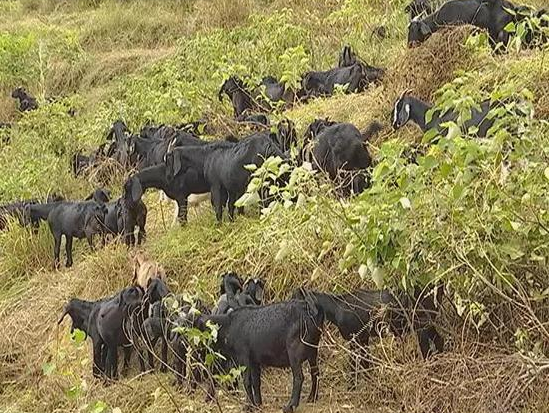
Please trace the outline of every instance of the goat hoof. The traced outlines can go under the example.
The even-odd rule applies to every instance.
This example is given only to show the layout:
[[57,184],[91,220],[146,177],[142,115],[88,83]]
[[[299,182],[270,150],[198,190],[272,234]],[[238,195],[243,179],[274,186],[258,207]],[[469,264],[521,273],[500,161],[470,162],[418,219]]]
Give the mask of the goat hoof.
[[67,262],[66,265],[67,269],[68,268],[72,267],[73,263],[71,262]]
[[284,412],[282,413],[293,413],[294,411],[294,407],[290,405],[288,406],[283,407],[282,411]]

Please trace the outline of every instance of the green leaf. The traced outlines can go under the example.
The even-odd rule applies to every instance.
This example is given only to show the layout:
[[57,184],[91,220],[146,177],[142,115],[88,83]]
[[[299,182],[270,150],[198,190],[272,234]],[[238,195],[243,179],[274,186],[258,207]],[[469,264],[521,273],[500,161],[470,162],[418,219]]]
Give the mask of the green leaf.
[[382,289],[384,285],[384,279],[385,275],[383,269],[379,267],[376,267],[372,273],[372,278],[375,284],[378,289]]
[[447,178],[450,174],[452,171],[452,167],[450,164],[446,163],[442,163],[439,169],[440,170],[440,174],[442,178]]
[[454,200],[456,200],[460,198],[462,196],[464,189],[463,185],[458,183],[457,185],[456,183],[452,189],[452,196]]
[[435,137],[439,135],[437,129],[432,128],[434,129],[431,129],[426,132],[425,133],[422,139],[422,143],[429,143],[433,141]]
[[72,334],[71,337],[71,338],[74,342],[74,343],[78,345],[83,343],[85,341],[86,337],[86,333],[83,331],[79,329],[75,329]]
[[514,22],[509,22],[504,28],[505,31],[509,33],[514,33],[516,31],[516,27]]
[[423,166],[426,170],[432,169],[438,166],[438,161],[434,156],[428,155],[421,158],[420,161],[421,166]]
[[524,252],[520,250],[517,246],[510,244],[505,244],[501,246],[501,248],[502,252],[508,255],[511,259],[512,260],[516,260],[524,256]]
[[65,390],[65,395],[68,399],[73,400],[77,398],[78,398],[81,393],[81,389],[79,385],[75,385]]
[[447,136],[446,134],[447,139],[452,140],[460,136],[461,135],[461,131],[459,127],[453,122],[447,122],[449,123],[443,125],[441,126],[446,126],[447,124],[448,129]]
[[358,270],[359,275],[361,279],[361,280],[365,281],[367,275],[368,269],[367,265],[363,264],[361,264]]
[[205,363],[208,367],[213,365],[215,361],[215,357],[212,353],[208,353],[207,355],[206,353]]

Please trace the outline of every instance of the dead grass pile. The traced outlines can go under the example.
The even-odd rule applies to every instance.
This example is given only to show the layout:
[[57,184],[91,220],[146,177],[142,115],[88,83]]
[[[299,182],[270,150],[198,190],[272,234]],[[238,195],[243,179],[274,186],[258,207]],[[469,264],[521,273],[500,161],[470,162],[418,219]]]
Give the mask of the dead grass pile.
[[404,90],[411,89],[414,95],[426,101],[431,101],[434,92],[442,86],[455,78],[455,72],[460,69],[467,70],[474,70],[482,65],[482,60],[479,55],[465,46],[466,39],[475,29],[471,26],[462,26],[449,28],[437,32],[419,47],[409,48],[404,51],[401,60],[389,71],[384,83],[387,87],[387,96],[393,100]]

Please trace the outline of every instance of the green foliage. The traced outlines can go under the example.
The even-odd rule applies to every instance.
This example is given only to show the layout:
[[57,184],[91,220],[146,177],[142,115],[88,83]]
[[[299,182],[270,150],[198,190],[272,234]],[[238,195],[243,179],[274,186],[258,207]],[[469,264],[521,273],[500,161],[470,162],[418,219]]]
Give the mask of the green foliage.
[[302,45],[285,50],[285,53],[280,56],[280,61],[282,70],[282,74],[280,81],[285,83],[289,87],[297,91],[301,86],[301,78],[303,75],[310,67],[309,57]]
[[[344,266],[365,264],[361,272],[369,270],[374,278],[377,267],[385,270],[385,284],[404,288],[443,279],[452,289],[462,308],[481,324],[489,309],[481,303],[487,299],[486,285],[509,294],[525,281],[517,266],[529,265],[533,272],[539,274],[544,265],[548,246],[544,239],[547,233],[547,199],[540,195],[549,184],[543,173],[547,157],[546,150],[540,151],[541,137],[538,128],[546,127],[533,121],[531,115],[530,93],[526,90],[515,90],[508,83],[505,88],[493,90],[491,98],[505,103],[489,115],[497,118],[489,139],[481,141],[468,138],[466,133],[450,133],[416,160],[418,164],[408,164],[402,156],[407,146],[392,139],[382,144],[374,171],[372,188],[360,195],[348,213],[349,242],[344,257]],[[479,103],[469,89],[470,82],[459,80],[442,88],[439,110],[457,110],[460,114],[458,125],[470,117],[470,108]],[[541,293],[539,286],[528,289],[532,297]],[[510,98],[522,93],[524,100]]]
[[542,46],[546,43],[549,36],[549,14],[546,13],[540,16],[537,15],[537,11],[528,7],[523,10],[516,12],[512,10],[507,11],[518,18],[518,22],[511,22],[507,24],[504,30],[511,35],[508,45],[508,48],[518,53],[524,46],[537,47]]
[[51,74],[52,62],[62,60],[74,64],[83,58],[83,52],[79,44],[77,31],[55,28],[48,26],[39,26],[32,29],[0,34],[0,83],[3,88],[11,88],[22,85],[31,86],[32,89],[39,89],[43,94],[46,90],[46,80]]

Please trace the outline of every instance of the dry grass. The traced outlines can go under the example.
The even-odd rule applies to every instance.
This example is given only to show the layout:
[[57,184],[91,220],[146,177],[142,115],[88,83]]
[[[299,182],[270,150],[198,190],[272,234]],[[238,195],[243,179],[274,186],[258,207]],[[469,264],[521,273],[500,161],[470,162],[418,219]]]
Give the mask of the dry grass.
[[[90,299],[106,296],[128,284],[131,278],[130,253],[118,243],[92,254],[83,242],[75,245],[75,268],[58,272],[51,271],[51,241],[47,228],[42,228],[37,238],[20,229],[1,236],[0,281],[0,351],[0,410],[33,412],[76,411],[100,399],[125,412],[219,411],[216,406],[202,403],[202,394],[188,396],[171,385],[171,376],[158,374],[124,378],[120,383],[105,385],[91,377],[89,342],[77,348],[68,337],[66,322],[57,328],[56,321],[63,304],[73,296]],[[415,341],[409,337],[404,344],[387,336],[372,345],[376,366],[360,380],[358,391],[347,391],[347,350],[333,329],[324,337],[321,352],[321,401],[316,405],[303,405],[303,412],[325,412],[504,413],[549,412],[547,360],[532,360],[512,352],[512,344],[503,348],[481,341],[474,333],[458,331],[464,321],[450,314],[441,323],[448,341],[448,352],[427,363],[419,360]],[[145,198],[149,211],[147,252],[166,266],[172,290],[197,293],[211,304],[218,289],[218,275],[230,268],[247,276],[260,275],[267,280],[269,301],[285,299],[295,287],[305,284],[323,290],[346,290],[365,285],[356,272],[338,269],[346,236],[342,224],[323,215],[339,205],[329,199],[317,218],[303,224],[295,215],[281,213],[260,222],[255,210],[230,225],[216,227],[208,204],[190,213],[190,222],[184,229],[173,225],[173,205],[159,202],[155,192]],[[309,25],[319,30],[326,27],[323,18],[342,5],[344,1],[275,0],[269,4],[250,0],[196,0],[178,11],[176,0],[164,8],[144,2],[106,2],[97,8],[89,1],[73,7],[67,2],[25,0],[24,9],[31,17],[12,11],[21,21],[0,24],[3,29],[16,24],[29,27],[41,20],[70,27],[81,25],[85,57],[75,64],[61,59],[52,61],[46,88],[59,93],[76,91],[85,94],[87,110],[109,99],[110,86],[125,74],[138,72],[152,63],[171,55],[178,37],[213,28],[229,28],[246,23],[251,13],[264,8],[275,10],[291,3],[299,19],[316,12]],[[386,126],[374,146],[385,139],[403,136],[411,140],[420,138],[417,128],[411,126],[396,134],[390,132],[390,114],[395,98],[405,89],[411,88],[417,96],[432,102],[436,90],[454,77],[457,69],[480,70],[479,87],[519,78],[536,93],[536,115],[541,118],[549,117],[548,67],[541,52],[529,52],[497,58],[467,48],[463,45],[472,28],[466,27],[438,32],[418,49],[407,49],[391,40],[392,47],[385,57],[383,44],[369,54],[388,64],[388,74],[382,83],[361,94],[319,99],[284,114],[295,120],[301,133],[313,118],[322,117],[354,123],[360,128],[377,119]],[[289,373],[269,372],[265,376],[265,412],[278,411],[290,393]],[[318,38],[305,40],[334,50],[342,41],[335,35],[320,33]],[[242,393],[236,398],[223,394],[220,400],[224,412],[241,411]],[[0,103],[0,119],[14,119],[13,101],[2,96]],[[74,399],[64,396],[65,389],[84,380],[87,390]],[[211,113],[217,130],[228,131],[235,127],[217,113]],[[55,362],[56,374],[44,376],[42,365]],[[282,259],[275,258],[283,245],[288,252]],[[97,184],[105,180],[99,174],[88,179]],[[371,3],[380,8],[385,3],[378,0]],[[525,66],[533,70],[523,75]]]

